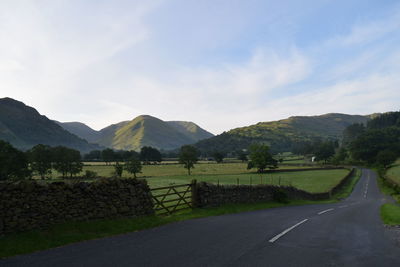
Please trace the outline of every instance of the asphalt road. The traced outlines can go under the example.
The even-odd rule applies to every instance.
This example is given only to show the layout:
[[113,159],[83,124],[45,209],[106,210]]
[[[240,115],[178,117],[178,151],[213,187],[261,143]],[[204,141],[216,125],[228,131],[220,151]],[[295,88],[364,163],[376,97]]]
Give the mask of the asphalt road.
[[364,169],[360,180],[349,198],[339,203],[277,208],[265,210],[190,220],[143,231],[107,238],[79,243],[0,261],[0,266],[159,266],[353,266],[400,266],[400,249],[389,236],[391,232],[384,228],[379,216],[380,205],[386,201],[377,186],[376,176],[372,171]]

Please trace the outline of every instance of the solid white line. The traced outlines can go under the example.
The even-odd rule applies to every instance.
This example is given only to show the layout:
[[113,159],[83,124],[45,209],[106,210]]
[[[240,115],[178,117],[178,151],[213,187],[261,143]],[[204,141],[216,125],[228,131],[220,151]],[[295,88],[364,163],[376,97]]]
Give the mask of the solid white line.
[[304,220],[300,222],[285,230],[281,233],[269,240],[270,243],[273,243],[274,242],[287,233],[296,227],[307,221],[308,221],[308,219],[304,219]]
[[330,209],[329,209],[319,212],[318,215],[320,215],[330,211],[335,210],[332,208]]

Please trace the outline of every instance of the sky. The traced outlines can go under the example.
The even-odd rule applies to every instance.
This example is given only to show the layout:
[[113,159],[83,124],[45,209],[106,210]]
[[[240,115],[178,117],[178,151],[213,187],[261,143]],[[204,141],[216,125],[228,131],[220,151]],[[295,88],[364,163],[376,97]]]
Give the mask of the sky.
[[317,115],[327,113],[367,114],[399,110],[400,92],[400,1],[380,0],[277,0],[148,0],[1,0],[0,5],[0,97],[11,97],[37,109],[40,113],[58,121],[80,121],[97,130],[112,124],[146,114],[165,120],[181,120],[192,121],[216,135],[233,128],[300,115]]

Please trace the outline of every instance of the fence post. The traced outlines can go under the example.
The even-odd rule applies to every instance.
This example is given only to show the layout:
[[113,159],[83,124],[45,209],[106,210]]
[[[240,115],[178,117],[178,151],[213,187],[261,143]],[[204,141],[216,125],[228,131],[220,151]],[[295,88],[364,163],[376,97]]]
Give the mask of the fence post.
[[192,207],[195,208],[199,206],[198,192],[197,181],[196,179],[193,179],[191,183],[191,193]]

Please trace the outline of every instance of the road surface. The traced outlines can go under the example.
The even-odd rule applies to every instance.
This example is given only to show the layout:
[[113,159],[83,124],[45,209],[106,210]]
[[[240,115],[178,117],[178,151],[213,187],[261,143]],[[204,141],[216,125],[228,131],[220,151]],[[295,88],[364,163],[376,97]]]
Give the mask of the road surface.
[[26,255],[19,256],[0,261],[0,266],[143,266],[353,266],[400,266],[400,249],[390,237],[391,232],[384,228],[379,216],[379,208],[386,200],[377,187],[376,176],[371,170],[363,169],[361,178],[350,197],[339,203],[286,207],[190,220],[163,226],[156,228],[103,239],[88,241]]

